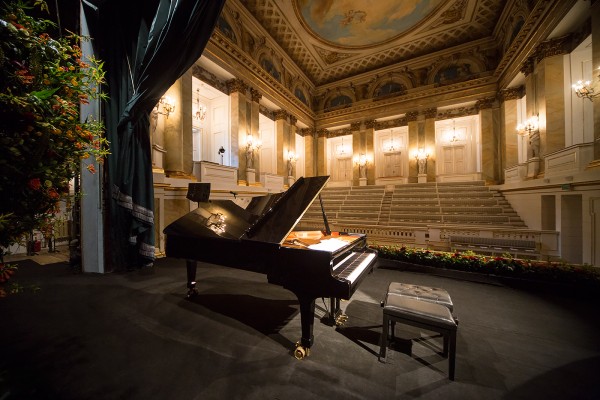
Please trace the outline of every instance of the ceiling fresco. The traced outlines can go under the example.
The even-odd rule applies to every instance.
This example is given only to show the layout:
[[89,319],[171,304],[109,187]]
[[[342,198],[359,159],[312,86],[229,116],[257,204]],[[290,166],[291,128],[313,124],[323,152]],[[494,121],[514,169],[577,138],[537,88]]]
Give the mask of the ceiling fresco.
[[296,0],[295,10],[300,20],[314,35],[327,42],[343,47],[352,47],[373,45],[390,40],[414,27],[433,14],[433,12],[444,0],[412,0],[398,1],[364,0],[360,1],[352,0],[317,0],[313,1],[305,0]]
[[483,39],[491,40],[506,1],[502,0],[409,0],[397,1],[371,0],[238,0],[241,4],[261,25],[311,81],[315,86],[319,86],[422,56]]

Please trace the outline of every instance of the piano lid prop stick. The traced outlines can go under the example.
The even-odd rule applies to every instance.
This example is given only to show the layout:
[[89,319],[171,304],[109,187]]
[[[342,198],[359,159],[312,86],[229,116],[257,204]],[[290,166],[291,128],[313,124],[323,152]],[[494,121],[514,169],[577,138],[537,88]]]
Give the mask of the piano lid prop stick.
[[319,192],[319,199],[323,217],[325,228],[325,233],[327,236],[331,235],[331,231],[328,222],[325,212],[322,200],[321,194]]

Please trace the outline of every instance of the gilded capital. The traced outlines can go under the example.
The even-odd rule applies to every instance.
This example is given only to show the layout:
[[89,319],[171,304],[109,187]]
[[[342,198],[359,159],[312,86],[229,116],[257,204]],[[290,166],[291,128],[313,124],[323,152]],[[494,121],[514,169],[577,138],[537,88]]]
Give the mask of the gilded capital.
[[250,90],[252,101],[258,103],[262,97],[262,94],[257,90],[253,88],[250,89]]
[[477,101],[475,105],[476,109],[480,110],[485,109],[492,108],[495,98],[484,98],[486,99],[481,99]]
[[437,108],[431,108],[423,111],[423,113],[426,119],[428,119],[435,118],[437,115]]
[[290,124],[292,125],[296,125],[297,121],[297,118],[295,116],[291,115],[290,116]]
[[373,119],[369,119],[371,120],[365,120],[364,123],[366,128],[369,129],[374,128],[376,124],[377,121]]
[[329,132],[327,129],[323,128],[322,128],[317,131],[317,133],[319,138],[326,137],[328,136]]
[[414,121],[416,121],[418,117],[419,113],[416,111],[411,111],[406,113],[406,118],[407,122]]
[[361,123],[359,122],[354,122],[352,123],[351,124],[351,131],[359,131],[361,126]]
[[520,70],[525,76],[527,76],[531,74],[533,72],[534,68],[534,60],[530,57],[524,62]]
[[545,58],[560,55],[568,54],[571,50],[572,37],[571,35],[567,35],[557,38],[548,40],[542,43],[537,47],[536,52],[536,60],[540,61]]
[[245,94],[248,88],[248,86],[243,80],[239,79],[232,79],[228,81],[227,82],[227,86],[230,94],[232,93],[239,92],[243,94]]
[[502,102],[503,101],[512,100],[516,100],[522,98],[524,94],[524,86],[520,86],[516,87],[504,89],[499,92],[499,96]]
[[287,118],[289,115],[287,111],[280,109],[281,110],[276,110],[273,112],[275,119],[275,120],[279,120],[283,119],[287,120]]
[[312,136],[313,135],[315,131],[314,128],[303,128],[298,131],[299,133],[302,137],[308,136]]

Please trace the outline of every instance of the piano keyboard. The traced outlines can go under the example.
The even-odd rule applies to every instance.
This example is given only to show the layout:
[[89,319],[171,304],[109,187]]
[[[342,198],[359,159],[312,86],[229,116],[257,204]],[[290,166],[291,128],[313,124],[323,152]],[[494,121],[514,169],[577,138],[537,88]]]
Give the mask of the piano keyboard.
[[336,277],[345,279],[353,283],[362,273],[365,268],[367,268],[373,258],[375,258],[375,253],[365,253],[353,252],[333,267],[333,272]]

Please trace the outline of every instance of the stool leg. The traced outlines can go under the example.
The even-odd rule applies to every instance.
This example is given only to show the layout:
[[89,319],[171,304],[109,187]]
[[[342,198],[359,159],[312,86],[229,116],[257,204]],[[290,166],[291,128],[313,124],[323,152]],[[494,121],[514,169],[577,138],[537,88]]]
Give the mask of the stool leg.
[[455,367],[456,345],[456,340],[457,334],[456,330],[452,330],[450,333],[449,344],[449,380],[454,380],[455,376]]
[[384,362],[385,362],[386,352],[387,347],[388,343],[389,325],[390,325],[389,320],[386,314],[384,312],[383,319],[383,323],[381,337],[381,343],[380,348],[379,361]]
[[448,352],[449,334],[446,332],[442,334],[443,336],[443,351],[442,353],[443,357],[448,357]]

